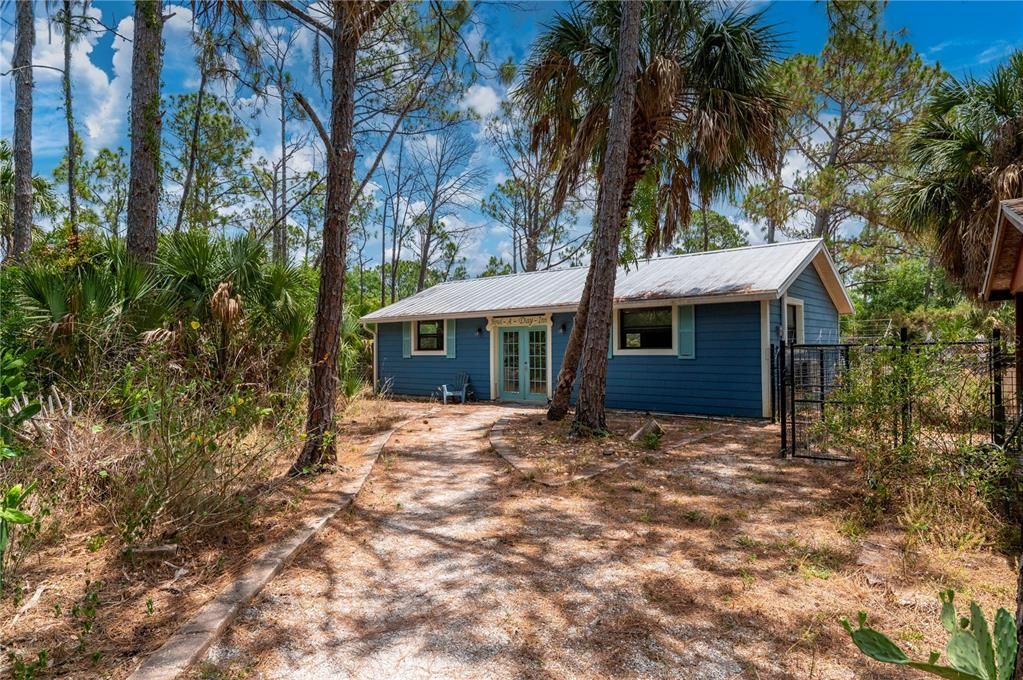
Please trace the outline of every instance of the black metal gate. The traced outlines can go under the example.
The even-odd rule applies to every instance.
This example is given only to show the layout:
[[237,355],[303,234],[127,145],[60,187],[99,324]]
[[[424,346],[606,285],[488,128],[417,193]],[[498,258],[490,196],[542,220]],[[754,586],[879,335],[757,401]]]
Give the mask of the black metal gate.
[[780,421],[782,455],[834,461],[852,461],[865,446],[882,445],[897,448],[911,445],[922,439],[958,441],[1006,443],[1007,434],[1018,430],[1020,396],[1015,375],[1013,354],[996,331],[990,339],[962,342],[910,342],[905,328],[896,339],[878,344],[782,344],[772,348],[772,410]]

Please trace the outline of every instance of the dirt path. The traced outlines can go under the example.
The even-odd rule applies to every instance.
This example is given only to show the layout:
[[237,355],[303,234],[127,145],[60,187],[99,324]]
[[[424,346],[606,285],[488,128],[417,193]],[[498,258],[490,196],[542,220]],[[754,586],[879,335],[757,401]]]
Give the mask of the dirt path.
[[[511,641],[500,625],[503,596],[514,587],[514,574],[499,569],[505,547],[497,538],[502,520],[493,503],[510,473],[506,465],[487,448],[487,434],[493,423],[510,409],[488,407],[446,410],[443,417],[419,421],[396,434],[384,452],[353,514],[333,524],[297,564],[282,575],[208,656],[219,662],[242,659],[262,677],[465,677],[514,675],[514,665],[499,651]],[[493,628],[481,627],[480,611],[488,611]]]
[[632,678],[845,680],[891,678],[892,672],[859,656],[837,624],[838,617],[867,607],[881,628],[897,632],[916,657],[943,646],[934,593],[958,579],[973,590],[986,608],[1008,602],[1012,572],[997,556],[977,553],[906,567],[900,559],[886,560],[869,579],[856,559],[861,545],[841,532],[852,468],[826,468],[776,458],[777,430],[757,423],[733,423],[721,433],[672,454],[643,460],[591,480],[553,489],[532,484],[511,470],[487,445],[487,430],[510,408],[446,406],[439,416],[416,421],[391,438],[351,511],[334,519],[309,548],[242,614],[194,675],[203,678]]

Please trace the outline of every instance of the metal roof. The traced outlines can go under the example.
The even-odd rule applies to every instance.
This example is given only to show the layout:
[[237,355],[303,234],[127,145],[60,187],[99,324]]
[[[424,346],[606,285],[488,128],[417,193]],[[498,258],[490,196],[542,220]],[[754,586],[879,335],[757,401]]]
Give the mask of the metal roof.
[[[690,301],[704,303],[777,298],[815,257],[822,256],[829,266],[830,274],[817,263],[830,292],[842,291],[835,304],[842,311],[851,307],[831,260],[820,239],[813,239],[649,259],[619,269],[616,277],[615,302],[621,304],[653,300]],[[434,286],[362,317],[363,322],[398,321],[444,317],[449,318],[572,310],[578,305],[587,273],[586,266],[568,269],[544,271],[448,282]]]

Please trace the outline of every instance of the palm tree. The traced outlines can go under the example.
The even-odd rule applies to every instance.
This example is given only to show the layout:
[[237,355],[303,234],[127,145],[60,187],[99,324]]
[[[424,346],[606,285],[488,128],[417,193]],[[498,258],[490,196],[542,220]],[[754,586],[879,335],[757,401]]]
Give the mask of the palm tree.
[[[1023,51],[1016,51],[985,80],[948,78],[931,96],[920,118],[911,125],[905,139],[911,177],[894,186],[892,213],[895,224],[908,235],[934,241],[941,265],[968,293],[976,294],[982,285],[1000,200],[1023,197]],[[1023,560],[1019,561],[1016,619],[1019,643],[1014,679],[1023,680]]]
[[[736,10],[717,18],[712,3],[679,1],[659,2],[643,1],[639,61],[620,220],[624,228],[635,188],[642,180],[656,185],[657,205],[655,227],[647,231],[645,247],[649,253],[670,244],[677,229],[690,220],[690,192],[696,184],[694,168],[697,161],[707,172],[766,166],[775,153],[776,130],[783,118],[783,99],[769,84],[768,71],[774,62],[777,40],[759,13],[743,15]],[[551,148],[560,166],[554,198],[558,208],[589,167],[599,180],[602,176],[613,87],[616,73],[621,3],[588,2],[557,18],[536,43],[516,95],[527,117],[533,121],[533,141]],[[587,280],[547,418],[560,419],[566,413],[589,309],[590,284]]]
[[1000,65],[986,80],[949,78],[932,93],[920,118],[910,126],[905,140],[909,166],[908,178],[894,186],[892,208],[894,223],[908,236],[934,240],[940,263],[967,292],[975,295],[982,284],[999,201],[1023,196],[1023,52],[1017,50],[1005,64]]
[[620,246],[623,193],[629,150],[630,125],[635,102],[636,80],[634,76],[638,62],[639,40],[642,6],[637,2],[629,2],[622,7],[614,93],[606,136],[607,144],[597,203],[593,242],[593,254],[588,276],[591,289],[590,302],[593,312],[588,317],[581,354],[581,381],[573,431],[578,434],[607,431],[605,413],[607,348],[617,263]]
[[[8,258],[17,255],[15,245],[15,224],[19,210],[15,201],[16,197],[17,175],[12,150],[7,140],[0,139],[0,244]],[[51,217],[57,210],[58,206],[52,185],[46,178],[37,175],[31,178],[31,208],[27,214],[37,213]]]

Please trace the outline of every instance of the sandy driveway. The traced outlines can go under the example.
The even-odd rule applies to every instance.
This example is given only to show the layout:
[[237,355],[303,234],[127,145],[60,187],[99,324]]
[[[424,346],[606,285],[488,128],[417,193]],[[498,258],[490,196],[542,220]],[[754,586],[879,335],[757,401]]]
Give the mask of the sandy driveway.
[[416,422],[395,435],[384,451],[353,512],[332,524],[299,561],[279,577],[209,654],[210,661],[242,662],[259,676],[326,678],[500,677],[517,675],[514,614],[508,598],[517,584],[520,558],[501,537],[502,516],[495,502],[510,476],[509,468],[489,450],[487,435],[492,424],[510,409],[448,407],[441,416]]
[[836,619],[866,607],[885,630],[910,631],[902,639],[919,656],[943,640],[934,593],[966,572],[985,607],[1004,604],[1013,572],[998,557],[978,553],[906,569],[901,559],[881,565],[868,579],[857,559],[858,543],[840,534],[852,468],[826,468],[776,458],[777,430],[755,423],[734,423],[713,437],[661,458],[641,461],[591,480],[551,490],[524,480],[488,447],[487,431],[510,408],[446,406],[439,414],[411,423],[392,437],[351,510],[337,517],[235,622],[195,674],[203,678],[630,678],[855,680],[893,677],[889,669],[866,661],[854,651]]

